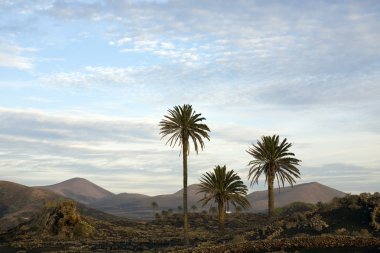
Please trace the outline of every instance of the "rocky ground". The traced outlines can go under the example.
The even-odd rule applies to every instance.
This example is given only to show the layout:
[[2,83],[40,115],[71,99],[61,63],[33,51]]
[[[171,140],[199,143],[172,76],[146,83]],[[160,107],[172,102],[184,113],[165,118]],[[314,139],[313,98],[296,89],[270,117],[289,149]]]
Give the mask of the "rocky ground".
[[268,252],[272,251],[289,252],[303,252],[302,250],[315,248],[330,249],[349,247],[363,248],[361,252],[380,251],[379,209],[380,199],[380,194],[363,194],[359,196],[350,196],[332,201],[331,203],[314,205],[301,203],[296,203],[277,210],[275,217],[269,218],[264,214],[240,213],[229,214],[226,221],[225,232],[221,235],[218,230],[218,224],[216,215],[205,213],[190,213],[190,235],[191,245],[187,248],[182,247],[182,218],[180,214],[172,214],[158,215],[154,221],[138,222],[106,215],[91,215],[91,210],[83,210],[80,214],[74,202],[70,201],[48,203],[33,219],[0,235],[0,252],[16,252],[22,250],[29,252],[179,252]]

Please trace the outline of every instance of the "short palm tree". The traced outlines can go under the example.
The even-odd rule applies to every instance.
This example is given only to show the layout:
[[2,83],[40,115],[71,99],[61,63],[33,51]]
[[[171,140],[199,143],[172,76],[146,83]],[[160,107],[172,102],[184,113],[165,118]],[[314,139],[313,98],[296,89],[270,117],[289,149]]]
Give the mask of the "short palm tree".
[[167,218],[169,216],[169,212],[166,210],[162,210],[161,213],[163,217]]
[[257,145],[252,144],[247,151],[254,159],[249,162],[250,169],[248,177],[251,181],[251,187],[254,183],[258,183],[259,178],[263,173],[265,176],[265,181],[268,185],[268,215],[272,217],[274,209],[274,181],[276,177],[279,188],[281,182],[283,187],[286,180],[292,187],[295,182],[295,178],[300,178],[300,172],[297,167],[301,161],[294,157],[294,153],[288,152],[292,144],[287,142],[286,137],[281,143],[278,135],[274,135],[272,136],[262,136],[260,140],[257,141]]
[[229,202],[234,206],[240,206],[244,208],[249,208],[250,204],[246,197],[247,195],[247,186],[243,182],[239,176],[233,170],[227,171],[226,166],[221,167],[219,165],[215,167],[213,172],[206,172],[200,180],[200,184],[198,193],[204,193],[204,197],[200,200],[204,207],[210,200],[214,199],[218,206],[219,228],[221,232],[224,230],[224,224],[226,209],[226,203]]
[[188,172],[187,159],[190,149],[190,138],[192,142],[196,153],[198,154],[198,150],[199,146],[203,151],[204,145],[203,137],[209,141],[209,134],[210,130],[207,125],[202,123],[205,119],[201,114],[194,111],[191,105],[186,104],[182,106],[174,106],[174,108],[168,110],[168,115],[165,115],[163,120],[161,120],[159,124],[162,137],[170,136],[166,143],[173,147],[177,145],[182,147],[183,163],[183,208],[184,218],[183,216],[184,224],[184,239],[185,245],[189,245],[188,224],[188,216],[187,193],[187,177]]
[[155,216],[156,212],[156,207],[157,209],[158,205],[154,200],[151,204],[153,211],[153,216]]

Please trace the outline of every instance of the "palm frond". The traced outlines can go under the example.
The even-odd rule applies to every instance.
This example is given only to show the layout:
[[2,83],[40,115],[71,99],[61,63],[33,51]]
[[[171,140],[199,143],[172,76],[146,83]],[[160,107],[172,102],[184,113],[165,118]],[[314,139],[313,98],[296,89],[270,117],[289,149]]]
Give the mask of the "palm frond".
[[[191,105],[186,104],[182,106],[174,106],[174,108],[168,110],[168,115],[164,115],[164,119],[159,122],[161,139],[170,136],[166,143],[173,147],[183,145],[184,141],[188,143],[190,137],[194,146],[194,150],[198,155],[199,147],[202,151],[205,146],[203,139],[210,140],[209,134],[210,130],[207,125],[202,123],[206,119],[202,117],[200,113],[197,113],[193,110]],[[186,150],[189,154],[190,148]]]
[[248,164],[250,167],[248,175],[248,179],[250,179],[252,185],[259,182],[258,180],[262,174],[264,174],[267,182],[268,176],[276,177],[279,186],[284,186],[285,182],[288,182],[291,186],[295,182],[295,178],[300,178],[300,170],[295,166],[299,166],[300,160],[294,157],[294,153],[288,151],[293,144],[288,143],[286,138],[281,141],[278,135],[274,135],[272,136],[262,136],[260,141],[259,139],[256,145],[252,144],[246,152],[254,158]]
[[246,198],[248,189],[241,180],[241,179],[233,170],[227,171],[226,166],[220,167],[222,166],[217,165],[212,172],[206,172],[200,180],[199,190],[196,194],[202,193],[205,195],[200,201],[204,207],[210,200],[214,199],[217,204],[224,203],[230,201],[234,206],[238,205],[244,208],[248,208],[250,205]]

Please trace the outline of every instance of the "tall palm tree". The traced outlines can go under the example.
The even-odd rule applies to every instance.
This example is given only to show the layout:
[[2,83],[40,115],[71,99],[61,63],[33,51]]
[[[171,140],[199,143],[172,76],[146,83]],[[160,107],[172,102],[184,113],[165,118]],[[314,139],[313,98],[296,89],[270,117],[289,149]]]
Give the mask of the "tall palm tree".
[[170,136],[166,143],[173,147],[177,145],[182,147],[183,165],[183,201],[184,239],[185,245],[189,245],[188,224],[187,185],[188,170],[187,160],[190,150],[190,137],[197,155],[199,146],[203,151],[204,145],[203,137],[209,140],[209,134],[210,130],[207,125],[202,123],[205,119],[201,114],[194,111],[191,105],[187,104],[182,106],[174,106],[174,108],[168,110],[168,115],[165,115],[163,120],[161,120],[159,124],[162,137]]
[[220,167],[219,165],[215,167],[213,172],[206,172],[200,180],[200,184],[198,193],[204,193],[204,197],[200,200],[204,207],[210,200],[214,199],[218,206],[219,224],[219,228],[221,232],[224,230],[224,224],[226,209],[226,203],[229,202],[234,206],[240,206],[244,208],[249,208],[250,204],[246,197],[247,195],[247,186],[242,182],[240,177],[233,170],[227,171],[226,166]]
[[274,135],[272,136],[262,136],[260,140],[257,141],[257,145],[252,144],[247,151],[254,159],[250,161],[248,165],[250,166],[248,178],[251,179],[251,187],[254,183],[258,183],[259,178],[263,173],[265,176],[265,181],[268,185],[268,215],[272,217],[274,209],[274,181],[276,177],[279,188],[281,182],[283,187],[286,180],[292,187],[295,182],[295,178],[300,178],[300,172],[297,167],[301,161],[294,157],[294,153],[288,152],[292,144],[287,142],[286,137],[281,143],[278,135]]

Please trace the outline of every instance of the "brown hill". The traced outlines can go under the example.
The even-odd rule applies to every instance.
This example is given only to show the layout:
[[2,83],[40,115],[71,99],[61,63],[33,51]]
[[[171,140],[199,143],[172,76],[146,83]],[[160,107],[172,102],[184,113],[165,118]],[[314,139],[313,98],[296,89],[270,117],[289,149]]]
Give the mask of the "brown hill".
[[[279,207],[295,202],[315,203],[320,202],[329,202],[335,197],[344,197],[346,193],[337,190],[321,184],[314,182],[310,183],[300,184],[292,187],[276,188],[274,192],[275,196],[275,207]],[[267,210],[268,204],[268,200],[267,191],[258,191],[252,193],[248,195],[248,199],[252,206],[251,210],[257,212],[261,212]]]
[[58,194],[74,200],[84,204],[88,204],[92,202],[98,201],[102,199],[114,196],[114,194],[95,184],[85,179],[81,178],[73,178],[68,180],[67,180],[60,183],[42,187],[52,191]]
[[62,198],[62,197],[56,194],[45,189],[39,188],[34,188],[6,181],[0,181],[0,233],[2,229],[4,231],[12,227],[17,225],[22,222],[27,221],[37,212],[38,212],[45,203],[50,200],[56,200]]

